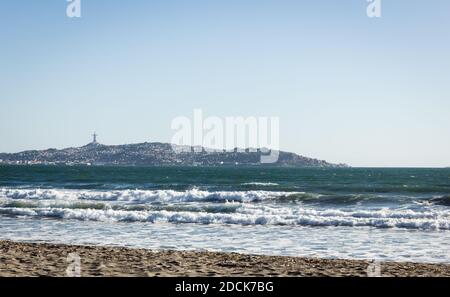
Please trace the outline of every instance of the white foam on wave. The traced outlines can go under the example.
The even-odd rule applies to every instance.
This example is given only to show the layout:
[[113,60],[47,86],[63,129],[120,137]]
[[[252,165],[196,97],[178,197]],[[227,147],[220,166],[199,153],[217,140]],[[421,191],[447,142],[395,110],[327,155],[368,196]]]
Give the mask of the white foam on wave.
[[322,210],[302,208],[291,209],[265,206],[249,205],[245,203],[233,213],[216,213],[181,211],[135,211],[104,209],[81,209],[41,208],[0,208],[0,213],[8,215],[84,220],[120,222],[159,222],[182,223],[213,224],[267,225],[329,226],[364,226],[382,228],[403,228],[427,230],[450,230],[450,213],[441,211],[415,212],[411,210],[393,210],[385,209],[370,211],[347,211],[331,209]]
[[243,183],[240,185],[245,185],[262,186],[276,186],[280,185],[278,183],[266,182],[249,182],[247,183]]
[[77,190],[53,189],[3,189],[0,189],[0,198],[15,199],[46,200],[85,200],[108,201],[125,201],[145,203],[162,202],[185,202],[208,201],[216,201],[223,202],[227,201],[250,202],[259,201],[292,195],[298,193],[290,192],[262,191],[215,191],[211,192],[197,189],[193,189],[185,191],[163,190],[127,190],[105,191]]
[[[0,214],[18,216],[47,217],[82,220],[128,222],[162,222],[212,224],[327,226],[366,226],[382,228],[405,228],[429,230],[450,230],[450,209],[427,206],[415,209],[401,208],[385,208],[371,209],[354,207],[350,208],[327,208],[296,204],[273,203],[272,199],[301,194],[288,192],[264,191],[208,191],[193,189],[185,191],[163,190],[126,190],[104,191],[53,189],[14,189],[0,188]],[[251,203],[267,200],[269,203]]]

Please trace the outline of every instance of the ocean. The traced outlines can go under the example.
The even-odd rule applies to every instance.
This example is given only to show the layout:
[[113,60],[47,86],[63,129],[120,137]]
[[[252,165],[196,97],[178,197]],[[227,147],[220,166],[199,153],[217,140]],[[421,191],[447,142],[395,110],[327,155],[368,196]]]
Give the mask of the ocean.
[[39,166],[0,166],[0,239],[22,241],[91,245],[121,246],[153,249],[204,250],[272,255],[285,255],[307,257],[450,263],[450,169],[311,168],[239,167],[137,167]]

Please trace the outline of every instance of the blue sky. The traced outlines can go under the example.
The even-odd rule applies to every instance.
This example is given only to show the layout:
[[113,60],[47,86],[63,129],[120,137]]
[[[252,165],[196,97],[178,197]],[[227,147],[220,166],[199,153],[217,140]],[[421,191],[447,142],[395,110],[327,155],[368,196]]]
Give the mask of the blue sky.
[[169,126],[175,116],[193,116],[193,108],[201,108],[206,116],[279,116],[281,130],[280,141],[282,149],[334,162],[344,162],[354,166],[450,166],[450,1],[382,0],[382,18],[373,19],[366,17],[366,0],[318,0],[314,1],[288,0],[133,0],[82,0],[82,19],[68,19],[65,13],[67,3],[63,0],[13,0],[0,2],[0,152],[7,152],[54,147],[59,148],[83,145],[91,140],[90,135],[95,129],[99,134],[99,141],[106,144],[117,144],[150,141],[169,141],[174,133]]

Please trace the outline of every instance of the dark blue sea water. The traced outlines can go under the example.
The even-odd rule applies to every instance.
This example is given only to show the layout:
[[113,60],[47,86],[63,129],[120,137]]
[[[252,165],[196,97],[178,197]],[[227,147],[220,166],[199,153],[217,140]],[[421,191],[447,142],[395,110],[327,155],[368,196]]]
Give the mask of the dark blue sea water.
[[251,253],[325,257],[384,259],[401,261],[450,262],[450,169],[372,169],[358,168],[320,169],[241,167],[202,168],[198,167],[156,167],[152,168],[118,167],[0,166],[0,238],[18,240],[178,249],[204,249]]

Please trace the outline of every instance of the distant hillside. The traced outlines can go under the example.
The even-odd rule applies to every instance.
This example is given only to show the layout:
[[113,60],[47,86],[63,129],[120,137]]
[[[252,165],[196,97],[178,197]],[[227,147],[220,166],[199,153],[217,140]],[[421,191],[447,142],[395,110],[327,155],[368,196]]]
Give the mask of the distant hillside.
[[[258,150],[255,152],[244,151],[224,152],[208,152],[201,148],[197,153],[192,150],[176,153],[170,143],[153,143],[128,144],[124,145],[104,145],[97,143],[91,143],[82,147],[72,148],[68,148],[60,150],[54,149],[27,151],[10,154],[0,154],[0,163],[7,164],[42,164],[51,165],[56,164],[75,165],[79,164],[94,165],[148,166],[178,165],[193,166],[249,165],[265,165],[260,163],[260,158],[263,153]],[[268,165],[277,166],[316,167],[348,167],[344,164],[332,164],[325,161],[309,158],[292,153],[280,151],[278,161]]]

